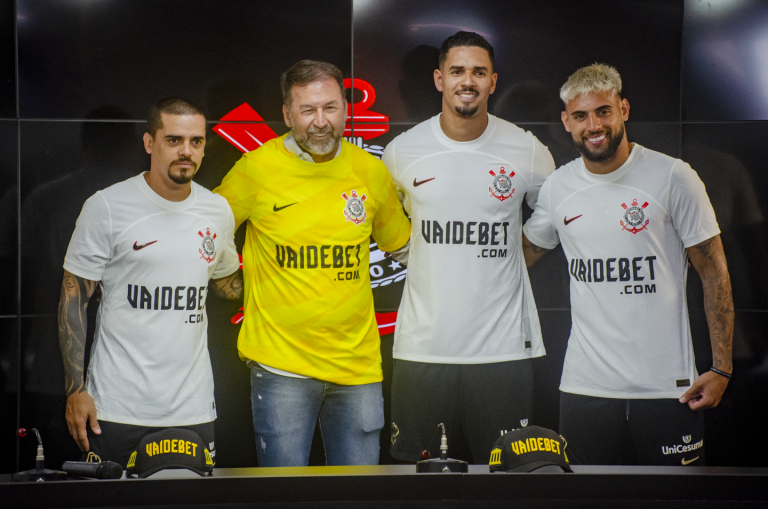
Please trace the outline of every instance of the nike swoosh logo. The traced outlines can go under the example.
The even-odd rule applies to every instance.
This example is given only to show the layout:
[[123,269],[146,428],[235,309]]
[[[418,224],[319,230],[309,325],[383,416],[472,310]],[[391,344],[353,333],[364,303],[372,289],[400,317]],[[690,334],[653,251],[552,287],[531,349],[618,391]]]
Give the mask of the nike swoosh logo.
[[573,221],[583,216],[581,215],[579,215],[567,220],[567,216],[564,216],[564,225],[566,225],[566,226]]
[[413,185],[413,187],[417,187],[427,182],[434,180],[436,178],[432,178],[417,182],[416,178],[414,178]]
[[133,249],[136,251],[140,250],[144,248],[157,242],[157,240],[141,245],[137,245],[137,241],[136,240],[133,246]]
[[683,457],[681,461],[682,465],[687,465],[699,459],[699,456],[697,456],[697,457],[690,460],[687,460],[684,458]]
[[294,203],[280,207],[277,207],[276,203],[273,207],[273,211],[276,212],[277,212],[284,209],[289,207],[298,203],[299,202],[294,202]]

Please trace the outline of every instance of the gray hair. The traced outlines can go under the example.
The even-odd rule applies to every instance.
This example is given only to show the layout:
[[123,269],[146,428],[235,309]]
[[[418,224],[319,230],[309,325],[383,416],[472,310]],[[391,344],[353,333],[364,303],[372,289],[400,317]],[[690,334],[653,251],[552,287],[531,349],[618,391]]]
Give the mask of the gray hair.
[[312,82],[330,78],[334,80],[338,84],[343,101],[345,101],[345,89],[343,81],[343,74],[337,67],[332,64],[325,62],[309,60],[303,60],[298,62],[281,75],[281,86],[283,102],[289,109],[291,106],[291,91],[294,86],[303,86]]
[[622,83],[620,75],[614,67],[604,64],[596,63],[589,66],[583,67],[579,69],[569,77],[565,84],[560,88],[560,97],[566,108],[569,103],[579,95],[598,92],[609,91],[616,95],[620,95],[622,88]]

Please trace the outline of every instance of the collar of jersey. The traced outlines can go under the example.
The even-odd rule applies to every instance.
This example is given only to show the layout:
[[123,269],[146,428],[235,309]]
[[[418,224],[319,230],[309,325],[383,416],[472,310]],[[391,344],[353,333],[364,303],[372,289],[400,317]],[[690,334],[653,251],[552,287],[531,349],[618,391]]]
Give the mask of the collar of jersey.
[[174,202],[164,199],[153,190],[145,181],[144,172],[135,177],[137,185],[141,190],[152,202],[165,209],[171,211],[180,211],[188,209],[195,203],[197,194],[196,186],[194,182],[191,183],[191,191],[189,197],[180,202]]
[[349,143],[342,139],[340,151],[334,158],[329,161],[318,163],[304,161],[295,154],[286,148],[284,141],[289,133],[277,139],[276,147],[279,152],[290,158],[295,163],[294,167],[316,174],[322,172],[336,172],[339,168],[336,164],[344,157],[349,150]]
[[488,113],[488,123],[482,135],[474,140],[463,142],[452,140],[444,134],[440,125],[440,116],[443,114],[441,113],[431,118],[432,130],[437,139],[444,145],[454,150],[469,151],[478,149],[488,141],[493,135],[496,125],[496,117]]
[[631,171],[635,164],[635,161],[640,157],[639,153],[642,151],[643,147],[636,143],[632,143],[633,148],[624,164],[612,172],[604,175],[591,173],[586,167],[581,157],[579,158],[582,175],[587,179],[596,182],[607,183],[614,182],[621,178]]

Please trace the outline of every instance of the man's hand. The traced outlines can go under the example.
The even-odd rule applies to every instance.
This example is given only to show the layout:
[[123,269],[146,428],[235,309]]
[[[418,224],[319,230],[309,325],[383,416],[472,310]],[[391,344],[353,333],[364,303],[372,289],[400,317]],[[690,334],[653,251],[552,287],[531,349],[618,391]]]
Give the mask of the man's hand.
[[716,407],[720,402],[729,380],[721,375],[709,371],[700,375],[694,382],[690,389],[683,394],[679,401],[684,404],[687,403],[691,410],[697,411]]
[[524,258],[527,267],[531,267],[533,265],[548,252],[552,250],[550,249],[543,248],[533,244],[523,233],[522,237],[522,241]]
[[89,442],[87,437],[86,422],[90,421],[91,430],[96,434],[101,434],[100,426],[97,420],[97,413],[94,401],[87,391],[72,393],[67,399],[66,412],[66,419],[69,431],[76,442],[81,451],[89,451]]

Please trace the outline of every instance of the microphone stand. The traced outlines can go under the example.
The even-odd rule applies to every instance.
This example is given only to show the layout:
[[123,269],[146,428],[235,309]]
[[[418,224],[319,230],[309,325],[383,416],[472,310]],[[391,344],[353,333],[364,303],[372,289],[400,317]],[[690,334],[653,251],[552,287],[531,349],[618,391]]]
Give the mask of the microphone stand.
[[[56,481],[68,480],[66,472],[46,469],[44,465],[44,456],[42,440],[37,428],[32,428],[37,438],[38,444],[36,458],[36,469],[14,473],[12,476],[12,482],[33,482]],[[19,437],[23,437],[27,435],[27,430],[21,427],[17,432]]]
[[435,473],[439,472],[446,473],[455,472],[464,473],[468,473],[468,466],[467,462],[447,457],[447,449],[448,451],[446,432],[444,424],[440,423],[438,426],[441,430],[442,434],[440,444],[440,449],[441,453],[439,459],[426,459],[416,463],[416,469],[417,473]]

